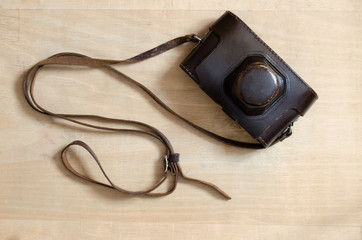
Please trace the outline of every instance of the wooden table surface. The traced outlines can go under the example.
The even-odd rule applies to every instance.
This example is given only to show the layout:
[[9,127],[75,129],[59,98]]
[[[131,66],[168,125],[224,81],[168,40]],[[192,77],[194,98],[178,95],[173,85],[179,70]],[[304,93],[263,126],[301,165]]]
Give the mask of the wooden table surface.
[[[239,1],[139,1],[37,1],[3,0],[0,4],[1,73],[0,90],[1,115],[0,120],[0,239],[283,239],[362,239],[362,31],[362,4],[360,0],[289,1],[285,0]],[[296,122],[292,137],[273,147],[263,150],[240,149],[222,144],[192,129],[163,110],[141,92],[111,75],[95,69],[49,67],[47,71],[41,73],[35,91],[39,103],[55,112],[86,113],[144,121],[158,128],[165,133],[181,156],[181,164],[188,175],[215,183],[233,197],[226,201],[204,187],[181,180],[175,192],[167,197],[155,198],[126,196],[115,191],[91,184],[75,177],[65,170],[60,159],[60,151],[68,143],[77,139],[87,142],[98,155],[114,181],[126,189],[144,189],[163,171],[162,147],[148,139],[132,135],[103,133],[78,127],[40,114],[32,110],[24,99],[22,91],[22,79],[24,72],[37,62],[59,52],[79,52],[93,57],[116,59],[127,58],[175,37],[191,33],[204,34],[210,24],[226,10],[231,10],[242,19],[314,88],[319,95],[319,99],[306,115]],[[192,44],[186,44],[156,58],[130,66],[116,67],[143,83],[180,114],[202,126],[225,136],[246,140],[251,138],[221,111],[178,66],[192,48]],[[83,150],[74,147],[72,162],[83,172],[98,179],[103,179],[95,164]]]

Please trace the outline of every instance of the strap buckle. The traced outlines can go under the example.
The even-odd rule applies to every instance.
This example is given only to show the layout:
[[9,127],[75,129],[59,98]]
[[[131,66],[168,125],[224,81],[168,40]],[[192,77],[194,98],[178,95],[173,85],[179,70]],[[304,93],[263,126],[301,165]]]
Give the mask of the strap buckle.
[[197,43],[201,43],[202,41],[202,39],[195,34],[189,34],[191,35],[186,35],[186,41],[191,42]]
[[165,164],[165,173],[166,173],[169,167],[167,155],[164,156]]
[[[178,163],[179,161],[179,154],[177,153],[173,153],[169,155],[165,155],[164,157],[165,163],[165,172],[167,172],[167,170],[168,170],[170,166],[169,167],[169,162],[174,163]],[[175,174],[174,172],[175,170],[171,167],[170,169],[172,174],[174,175]]]
[[291,123],[284,129],[282,133],[275,141],[275,143],[278,142],[280,142],[292,135],[292,127],[294,122]]

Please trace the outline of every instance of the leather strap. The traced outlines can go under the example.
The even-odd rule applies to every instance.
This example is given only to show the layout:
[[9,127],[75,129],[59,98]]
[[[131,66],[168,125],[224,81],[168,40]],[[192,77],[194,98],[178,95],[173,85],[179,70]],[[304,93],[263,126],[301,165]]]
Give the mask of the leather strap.
[[[179,163],[179,155],[175,153],[171,144],[164,134],[157,129],[145,123],[136,121],[104,117],[97,115],[67,114],[51,112],[40,106],[36,101],[34,95],[35,80],[38,73],[44,66],[49,65],[88,66],[89,67],[101,67],[105,70],[116,74],[122,79],[134,84],[141,89],[146,92],[149,96],[170,113],[200,131],[219,141],[239,147],[254,148],[263,148],[261,144],[246,143],[226,138],[218,135],[198,126],[179,115],[170,108],[145,86],[110,66],[114,64],[124,64],[138,62],[158,55],[182,44],[186,42],[199,42],[199,38],[192,34],[176,38],[138,55],[125,60],[110,60],[91,58],[87,56],[75,53],[60,53],[52,56],[36,64],[26,72],[23,83],[25,98],[33,109],[43,114],[59,118],[87,127],[104,131],[123,132],[147,135],[156,139],[162,143],[165,147],[165,153],[166,167],[165,172],[161,179],[148,189],[143,191],[129,191],[119,187],[113,183],[104,170],[99,159],[90,147],[85,143],[81,141],[75,141],[67,145],[63,150],[61,154],[61,158],[66,168],[75,175],[87,181],[107,187],[112,188],[123,193],[135,195],[160,196],[168,195],[174,191],[177,185],[178,177],[181,176],[185,179],[203,184],[214,189],[227,199],[231,199],[229,195],[213,184],[208,182],[188,177],[183,172]],[[86,149],[95,160],[109,184],[102,183],[81,174],[72,167],[67,157],[67,152],[70,147],[76,145]],[[135,125],[136,129],[106,127],[99,125],[88,123],[80,119],[92,119],[104,121],[115,121],[119,123]],[[164,192],[152,192],[164,182],[169,175],[169,171],[175,177],[171,188]]]

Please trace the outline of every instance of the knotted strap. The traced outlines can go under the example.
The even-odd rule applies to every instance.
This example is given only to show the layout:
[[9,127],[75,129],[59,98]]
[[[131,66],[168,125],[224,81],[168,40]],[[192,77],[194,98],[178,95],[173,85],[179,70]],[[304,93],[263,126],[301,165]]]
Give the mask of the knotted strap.
[[[38,73],[45,65],[53,65],[83,66],[92,67],[102,67],[102,69],[115,73],[119,78],[134,84],[149,95],[156,102],[170,113],[200,131],[214,138],[219,141],[239,147],[256,148],[262,148],[261,144],[246,143],[226,138],[218,135],[196,125],[175,112],[170,108],[145,86],[110,66],[116,64],[132,63],[144,60],[158,55],[182,44],[186,42],[200,42],[199,38],[192,34],[174,39],[150,50],[128,59],[124,60],[109,60],[92,58],[76,53],[61,53],[50,57],[36,64],[26,72],[23,83],[25,98],[33,109],[43,114],[63,119],[85,127],[106,131],[120,132],[124,132],[147,135],[161,142],[165,147],[165,153],[167,166],[165,173],[160,180],[155,183],[152,187],[144,191],[130,191],[122,189],[113,183],[104,170],[99,159],[89,146],[83,142],[79,141],[75,141],[66,146],[63,150],[61,156],[63,162],[65,166],[70,172],[79,177],[90,182],[111,188],[124,193],[136,195],[161,196],[170,194],[174,191],[177,185],[178,176],[180,175],[185,179],[200,183],[213,188],[226,198],[230,200],[230,196],[213,184],[203,181],[185,176],[178,161],[179,155],[175,153],[171,144],[164,134],[157,129],[149,125],[142,122],[113,118],[109,118],[97,115],[67,114],[51,112],[40,106],[36,101],[34,95],[35,80]],[[109,183],[105,184],[94,180],[77,172],[71,165],[67,158],[67,152],[70,147],[76,145],[86,149],[95,160]],[[134,125],[136,129],[106,127],[99,125],[88,123],[80,119],[92,119],[104,121],[115,121],[122,124],[129,124]],[[174,184],[170,189],[162,193],[156,193],[152,192],[165,181],[170,171],[174,177]]]

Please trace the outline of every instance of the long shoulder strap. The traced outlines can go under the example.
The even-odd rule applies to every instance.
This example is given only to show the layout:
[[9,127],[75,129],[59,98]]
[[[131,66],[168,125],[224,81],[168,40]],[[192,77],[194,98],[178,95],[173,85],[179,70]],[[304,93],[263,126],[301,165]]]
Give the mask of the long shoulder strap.
[[[150,50],[128,59],[122,60],[111,60],[91,58],[87,56],[75,53],[60,53],[52,56],[36,64],[26,72],[23,83],[25,98],[33,109],[43,114],[59,118],[87,127],[105,131],[125,132],[146,135],[154,138],[161,142],[165,147],[165,159],[166,167],[164,176],[149,189],[144,191],[130,191],[122,189],[113,183],[107,175],[102,166],[97,156],[88,145],[83,142],[79,141],[72,142],[63,149],[61,156],[63,163],[68,170],[75,175],[85,180],[108,187],[112,188],[124,193],[138,195],[160,196],[170,194],[176,187],[179,174],[186,179],[201,183],[214,189],[226,198],[230,198],[228,195],[216,186],[210,183],[196,179],[187,177],[182,172],[179,162],[179,155],[175,153],[169,140],[157,129],[151,126],[141,122],[121,119],[108,118],[96,115],[69,114],[57,113],[52,112],[40,106],[35,100],[34,93],[35,80],[38,73],[44,66],[51,65],[83,66],[92,67],[101,67],[105,70],[115,73],[120,78],[134,84],[145,92],[161,106],[173,115],[177,117],[191,126],[215,139],[225,143],[240,147],[253,148],[262,148],[261,144],[248,143],[237,141],[220,136],[193,123],[178,114],[169,107],[145,86],[112,67],[111,65],[118,64],[138,62],[158,55],[182,44],[186,42],[197,42],[200,40],[193,34],[173,39]],[[85,148],[91,155],[94,158],[110,185],[99,182],[89,178],[79,173],[71,166],[66,154],[69,148],[75,145]],[[105,121],[114,121],[134,125],[136,129],[106,127],[88,123],[81,119],[95,119]],[[161,185],[168,176],[168,172],[175,176],[174,185],[168,191],[161,193],[153,193],[154,189]]]

